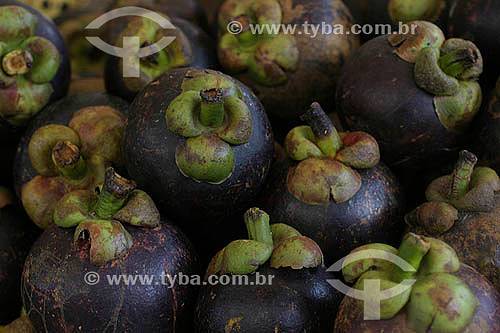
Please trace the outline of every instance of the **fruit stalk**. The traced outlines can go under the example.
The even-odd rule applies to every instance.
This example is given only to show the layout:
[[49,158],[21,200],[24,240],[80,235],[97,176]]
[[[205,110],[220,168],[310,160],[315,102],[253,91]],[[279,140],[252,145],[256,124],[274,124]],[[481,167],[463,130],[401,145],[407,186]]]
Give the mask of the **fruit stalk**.
[[79,148],[75,145],[68,141],[60,141],[53,147],[52,154],[52,159],[58,171],[63,177],[74,180],[78,180],[83,178],[87,173],[87,166],[85,161],[81,155]]
[[457,200],[461,198],[468,190],[469,185],[474,168],[474,167],[477,162],[477,157],[472,153],[464,150],[459,153],[459,159],[457,163],[451,176],[451,182],[448,197],[451,200]]
[[201,104],[200,117],[201,122],[204,126],[211,127],[217,127],[221,125],[224,119],[224,94],[223,89],[219,88],[212,88],[210,89],[203,89],[200,94],[202,100]]
[[115,213],[123,207],[129,195],[135,190],[136,186],[135,182],[126,179],[120,176],[111,167],[106,170],[104,184],[98,199],[95,210],[98,217],[102,219],[111,219]]

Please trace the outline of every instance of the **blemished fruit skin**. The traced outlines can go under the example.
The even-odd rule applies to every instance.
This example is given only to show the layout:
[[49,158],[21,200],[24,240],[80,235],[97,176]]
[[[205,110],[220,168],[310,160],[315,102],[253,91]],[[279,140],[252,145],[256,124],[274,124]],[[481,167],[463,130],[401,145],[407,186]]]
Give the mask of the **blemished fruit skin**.
[[67,125],[73,117],[74,113],[83,108],[93,106],[98,106],[105,105],[121,111],[122,113],[126,113],[128,109],[128,103],[121,99],[104,93],[91,93],[87,94],[82,94],[71,96],[51,105],[45,109],[34,118],[25,132],[19,143],[14,163],[14,174],[13,176],[16,194],[20,197],[22,186],[28,182],[38,174],[31,163],[28,151],[29,141],[37,129],[48,124],[54,124]]
[[[500,329],[500,296],[488,280],[471,267],[465,264],[462,264],[459,271],[453,274],[464,281],[478,300],[478,304],[477,311],[472,320],[472,322],[463,332],[471,333],[476,332],[498,332]],[[381,332],[395,333],[402,332],[414,333],[417,332],[408,326],[407,315],[405,308],[392,318],[387,320],[363,320],[363,309],[352,297],[345,297],[340,306],[335,323],[335,327],[334,332],[338,333],[351,332],[358,333]]]
[[184,137],[178,136],[170,131],[165,120],[165,112],[172,100],[180,94],[183,80],[190,77],[190,71],[203,72],[190,68],[171,70],[153,82],[138,95],[131,106],[124,138],[123,149],[127,170],[131,177],[152,196],[160,210],[179,223],[196,222],[196,226],[202,227],[205,222],[225,219],[245,209],[254,200],[261,189],[270,168],[273,151],[273,137],[270,124],[262,106],[256,97],[246,86],[227,76],[221,77],[232,80],[243,93],[243,99],[251,112],[253,129],[250,140],[245,144],[232,147],[235,158],[235,165],[231,176],[220,184],[212,184],[205,182],[198,182],[181,174],[176,163],[175,154],[178,144],[185,141]]
[[[134,244],[125,257],[113,260],[101,266],[96,266],[90,263],[88,242],[73,243],[74,230],[52,226],[44,232],[34,245],[26,260],[23,274],[22,287],[24,306],[35,329],[40,332],[66,332],[70,331],[101,332],[111,329],[121,332],[191,332],[192,314],[197,292],[196,287],[177,283],[169,289],[168,273],[173,278],[181,273],[188,276],[198,273],[197,257],[189,240],[175,227],[167,222],[154,229],[127,226],[127,230],[134,239]],[[108,278],[137,275],[153,277],[153,284],[136,284],[127,286],[123,280],[117,284],[109,283]],[[98,275],[98,283],[94,278]]]
[[14,205],[8,205],[0,209],[0,325],[4,325],[9,323],[18,317],[21,310],[22,303],[20,289],[21,276],[23,269],[24,261],[27,256],[31,246],[40,233],[39,229],[35,227],[26,214],[23,209]]
[[363,244],[374,242],[384,242],[395,243],[399,242],[404,228],[401,222],[405,207],[405,202],[402,188],[393,173],[382,163],[372,168],[364,170],[359,170],[362,184],[360,189],[349,201],[337,204],[331,199],[329,205],[325,206],[310,205],[295,198],[290,192],[287,185],[287,176],[289,172],[297,163],[287,158],[276,163],[270,175],[268,183],[261,197],[263,202],[261,206],[270,216],[273,221],[285,221],[300,232],[317,242],[323,251],[326,265],[330,265],[348,254],[355,248]]
[[342,294],[329,285],[327,280],[334,278],[332,274],[327,272],[325,267],[295,270],[288,268],[273,269],[266,265],[259,268],[258,272],[260,277],[256,279],[256,274],[248,276],[249,285],[218,285],[203,286],[199,295],[195,312],[195,332],[202,333],[238,330],[249,332],[266,332],[274,330],[281,332],[331,332],[333,328],[332,318],[336,312],[342,298]]

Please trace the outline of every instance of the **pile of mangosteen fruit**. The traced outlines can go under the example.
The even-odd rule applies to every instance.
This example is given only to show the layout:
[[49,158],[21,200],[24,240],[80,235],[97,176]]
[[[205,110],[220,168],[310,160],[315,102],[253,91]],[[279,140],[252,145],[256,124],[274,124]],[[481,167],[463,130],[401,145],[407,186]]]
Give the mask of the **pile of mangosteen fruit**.
[[500,38],[500,2],[487,0],[176,0],[36,1],[0,0],[0,285],[0,333],[65,332],[293,332],[500,333]]

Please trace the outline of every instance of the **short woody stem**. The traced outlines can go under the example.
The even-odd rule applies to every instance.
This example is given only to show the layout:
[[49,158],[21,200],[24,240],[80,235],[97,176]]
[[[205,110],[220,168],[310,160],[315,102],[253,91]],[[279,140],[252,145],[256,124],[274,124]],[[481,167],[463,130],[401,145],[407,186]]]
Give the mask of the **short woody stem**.
[[97,203],[95,209],[97,216],[102,219],[110,219],[119,210],[123,207],[131,193],[135,190],[136,186],[135,182],[126,179],[120,176],[111,167],[106,170],[104,184]]
[[64,177],[70,179],[76,180],[81,179],[86,175],[87,171],[87,166],[85,161],[81,155],[79,148],[75,145],[68,141],[60,141],[53,147],[52,154],[52,159],[59,173]]
[[451,200],[457,200],[461,198],[468,190],[468,188],[473,171],[478,159],[473,153],[464,150],[459,153],[459,159],[455,167],[451,177],[452,177],[448,197]]
[[263,211],[257,208],[251,208],[245,213],[244,218],[250,240],[254,240],[260,242],[273,246],[273,242],[271,230],[269,222],[269,215]]
[[[404,238],[398,250],[398,256],[402,259],[409,263],[416,271],[418,270],[421,262],[424,257],[430,249],[430,243],[422,237],[418,235],[412,233],[408,233]],[[393,282],[399,283],[405,280],[413,278],[416,272],[411,272],[406,271],[397,265],[393,265],[392,278]]]
[[306,113],[302,114],[300,118],[310,126],[316,139],[316,143],[327,157],[335,157],[336,153],[341,149],[343,145],[342,140],[330,119],[324,111],[319,103],[314,102]]
[[224,93],[222,88],[213,88],[211,89],[203,89],[200,94],[202,100],[201,105],[200,116],[200,120],[203,125],[209,127],[216,127],[220,126],[223,122],[224,118]]
[[33,62],[33,58],[29,52],[18,49],[10,52],[5,55],[2,60],[2,68],[5,73],[10,76],[17,75],[21,75],[25,74],[29,72],[32,66]]

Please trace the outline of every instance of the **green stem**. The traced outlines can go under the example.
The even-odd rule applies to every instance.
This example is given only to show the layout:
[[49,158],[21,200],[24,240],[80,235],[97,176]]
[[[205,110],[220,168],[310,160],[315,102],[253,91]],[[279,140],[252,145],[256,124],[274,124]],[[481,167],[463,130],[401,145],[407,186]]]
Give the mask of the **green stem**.
[[127,200],[129,195],[135,190],[136,186],[135,182],[126,179],[120,176],[111,167],[106,170],[104,184],[95,208],[95,211],[98,217],[102,219],[109,219],[113,217],[113,215],[123,207]]
[[474,167],[477,162],[477,157],[472,153],[464,150],[459,153],[459,159],[455,166],[454,170],[451,176],[452,177],[448,197],[451,200],[457,200],[461,198],[465,193],[467,193],[470,181],[474,168]]
[[81,155],[79,148],[75,145],[68,141],[60,141],[53,147],[52,154],[52,159],[58,171],[63,177],[74,180],[78,180],[84,178],[87,173],[87,165],[85,161]]
[[269,215],[263,211],[257,208],[252,208],[247,211],[244,216],[244,220],[248,231],[249,239],[267,244],[273,247],[273,242],[271,230],[269,222]]
[[[416,271],[418,270],[421,262],[424,257],[430,249],[430,243],[422,237],[412,233],[408,233],[404,238],[398,250],[398,256],[402,259],[409,263]],[[413,278],[416,272],[409,272],[404,270],[398,265],[394,264],[392,272],[392,280],[397,283],[399,283],[405,280]]]
[[5,73],[10,76],[17,75],[21,75],[25,74],[29,72],[31,68],[33,63],[33,59],[30,53],[26,51],[20,49],[16,49],[8,53],[3,57],[2,62],[2,68]]
[[336,129],[330,119],[324,111],[319,103],[314,102],[306,113],[302,114],[300,118],[310,126],[316,139],[316,144],[327,157],[335,157],[336,153],[342,148],[343,144],[342,140]]
[[214,88],[210,89],[203,89],[200,94],[202,100],[201,105],[200,116],[200,120],[203,125],[209,127],[219,127],[222,123],[224,119],[224,92],[222,88]]
[[439,58],[439,64],[443,71],[447,74],[451,76],[456,77],[463,73],[466,69],[471,68],[474,63],[474,60],[469,49],[459,49],[444,55]]

